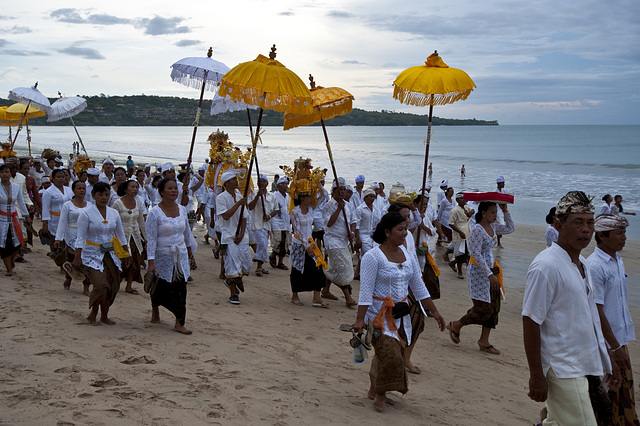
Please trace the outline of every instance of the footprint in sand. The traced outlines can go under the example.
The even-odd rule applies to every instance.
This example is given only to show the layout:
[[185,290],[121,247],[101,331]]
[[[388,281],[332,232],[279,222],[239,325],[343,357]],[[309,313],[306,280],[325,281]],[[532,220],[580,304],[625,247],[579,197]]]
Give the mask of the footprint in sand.
[[118,381],[114,378],[110,377],[106,378],[97,380],[90,384],[90,386],[95,387],[109,387],[126,385],[126,383]]
[[129,365],[144,364],[155,364],[158,362],[157,361],[145,355],[144,356],[140,356],[138,357],[132,356],[128,358],[125,360],[121,361],[121,363]]

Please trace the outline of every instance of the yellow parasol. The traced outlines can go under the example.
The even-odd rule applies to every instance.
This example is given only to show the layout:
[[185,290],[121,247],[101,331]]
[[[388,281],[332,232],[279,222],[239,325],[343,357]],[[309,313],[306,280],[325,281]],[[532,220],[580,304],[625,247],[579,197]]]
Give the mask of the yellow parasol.
[[[255,135],[251,129],[251,123],[249,109],[247,109],[252,142],[252,156],[248,172],[250,177],[254,162],[256,166],[256,171],[259,181],[259,171],[256,153],[257,141],[260,136],[260,128],[264,108],[275,111],[308,114],[312,112],[312,103],[311,94],[302,81],[295,73],[286,68],[283,64],[276,60],[276,48],[274,43],[268,58],[260,54],[255,60],[242,63],[229,70],[221,79],[218,95],[223,98],[229,96],[230,100],[260,107]],[[244,197],[248,195],[249,185],[247,184],[244,191]],[[242,206],[241,215],[243,214],[244,205]]]
[[[334,162],[331,148],[324,121],[340,115],[346,114],[352,111],[352,104],[354,97],[347,91],[338,87],[328,87],[316,86],[313,76],[310,73],[309,77],[311,89],[313,111],[309,114],[296,114],[289,112],[284,113],[284,130],[288,130],[295,127],[313,124],[319,121],[321,123],[332,170],[335,181],[338,182],[338,177]],[[345,221],[347,223],[346,212],[343,210]],[[347,233],[350,235],[349,225],[347,224]]]
[[27,132],[27,138],[29,155],[31,155],[30,141],[31,142],[30,130],[28,126],[28,120],[30,119],[44,116],[45,112],[35,108],[20,103],[16,103],[7,107],[4,112],[4,116],[7,121],[7,126],[18,126],[25,125]]
[[423,196],[425,191],[427,172],[433,110],[433,105],[444,105],[466,99],[476,86],[472,79],[462,70],[448,67],[439,56],[436,50],[427,59],[424,65],[410,67],[399,74],[393,83],[394,87],[393,97],[404,104],[420,106],[429,106],[429,114],[422,188],[421,192]]

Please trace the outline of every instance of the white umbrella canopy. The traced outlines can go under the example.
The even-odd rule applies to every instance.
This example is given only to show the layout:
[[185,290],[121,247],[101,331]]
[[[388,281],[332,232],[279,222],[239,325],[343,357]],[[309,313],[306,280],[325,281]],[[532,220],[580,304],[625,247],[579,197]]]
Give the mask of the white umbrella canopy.
[[218,84],[222,77],[230,68],[224,64],[211,58],[212,54],[212,48],[210,48],[207,57],[187,57],[180,60],[171,65],[172,70],[171,75],[172,80],[186,86],[197,89],[201,89],[204,80],[206,90],[215,91]]
[[210,112],[211,115],[215,115],[227,112],[233,112],[248,109],[246,108],[254,109],[258,109],[258,107],[254,105],[249,105],[242,102],[232,101],[229,96],[223,97],[222,98],[217,92],[214,96]]
[[21,103],[46,112],[48,114],[51,104],[47,97],[37,89],[38,83],[37,81],[34,86],[28,87],[20,87],[10,90],[8,98],[13,101]]
[[58,121],[65,118],[70,118],[81,112],[87,107],[87,100],[78,96],[72,97],[63,97],[58,99],[51,105],[47,121],[50,122]]

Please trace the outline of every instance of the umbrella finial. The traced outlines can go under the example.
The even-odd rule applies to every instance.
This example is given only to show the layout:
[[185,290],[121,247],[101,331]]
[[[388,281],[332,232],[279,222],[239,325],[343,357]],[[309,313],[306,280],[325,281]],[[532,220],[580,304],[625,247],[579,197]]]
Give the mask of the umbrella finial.
[[271,60],[275,60],[276,56],[276,46],[274,43],[271,49],[271,53],[270,51],[269,57]]
[[36,81],[34,86],[32,87],[35,89],[37,89],[38,83],[38,81]]
[[309,75],[310,85],[311,89],[314,89],[316,86],[316,84],[312,75],[310,73]]
[[439,56],[437,50],[434,50],[434,54],[435,56]]
[[212,57],[213,52],[212,47],[209,47],[207,54],[207,57],[210,58]]
[[60,91],[58,91],[58,94],[61,99],[62,97],[62,95]]

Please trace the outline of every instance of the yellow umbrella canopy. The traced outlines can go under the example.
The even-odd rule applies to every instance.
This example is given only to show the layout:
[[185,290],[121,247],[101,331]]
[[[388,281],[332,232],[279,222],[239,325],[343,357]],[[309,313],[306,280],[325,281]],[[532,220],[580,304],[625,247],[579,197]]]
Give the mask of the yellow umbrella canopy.
[[466,99],[476,86],[472,79],[462,70],[450,67],[439,57],[437,50],[427,58],[425,65],[410,67],[399,74],[393,82],[394,88],[393,97],[404,104],[419,106],[429,106],[429,114],[422,187],[421,191],[424,201],[424,194],[426,183],[433,112],[433,105],[444,105]]
[[276,55],[276,49],[274,44],[268,58],[260,54],[255,60],[242,63],[234,67],[224,75],[220,83],[218,94],[223,98],[228,95],[232,101],[243,102],[250,105],[255,105],[263,109],[303,114],[312,113],[312,102],[311,95],[305,84],[297,75],[275,59]]
[[[40,117],[45,115],[45,112],[32,107],[28,107],[25,105],[20,103],[16,103],[12,105],[7,107],[5,111],[5,116],[9,120],[14,120],[19,123],[23,115],[25,120]],[[26,110],[26,115],[24,114]]]
[[4,107],[0,107],[0,126],[11,127],[12,127],[16,126],[20,124],[20,119],[14,120],[13,119],[8,117],[6,111],[8,107],[9,106],[2,106]]
[[346,114],[352,111],[352,103],[355,97],[344,89],[337,87],[328,87],[316,86],[312,76],[309,75],[311,86],[310,92],[311,92],[313,111],[309,114],[295,114],[288,111],[284,114],[284,130],[288,130],[295,127],[313,124],[322,120],[328,120],[334,117]]
[[426,106],[443,105],[466,99],[476,86],[467,73],[459,69],[449,67],[439,56],[436,51],[427,58],[425,65],[410,67],[399,74],[393,82],[394,88],[393,97],[404,104],[419,106]]

